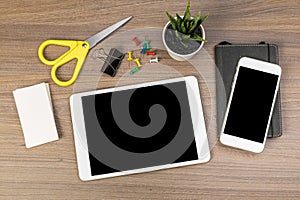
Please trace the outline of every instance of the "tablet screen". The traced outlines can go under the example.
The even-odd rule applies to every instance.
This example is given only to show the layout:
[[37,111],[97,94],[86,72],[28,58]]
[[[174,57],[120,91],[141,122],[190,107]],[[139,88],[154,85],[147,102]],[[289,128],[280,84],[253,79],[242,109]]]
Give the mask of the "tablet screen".
[[164,84],[98,94],[81,97],[82,101],[84,120],[86,132],[91,172],[92,176],[143,168],[189,161],[198,160],[197,150],[195,140],[186,85],[185,81]]

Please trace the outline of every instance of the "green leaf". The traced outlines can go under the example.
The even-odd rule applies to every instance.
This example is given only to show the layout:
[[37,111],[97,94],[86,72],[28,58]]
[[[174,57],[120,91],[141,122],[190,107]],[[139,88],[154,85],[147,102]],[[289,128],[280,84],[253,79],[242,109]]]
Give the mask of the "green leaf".
[[189,30],[188,33],[190,34],[194,33],[196,29],[200,24],[198,24],[199,20],[200,20],[201,12],[199,11],[197,15],[193,20],[194,24],[193,25]]
[[181,39],[181,38],[177,30],[175,32],[176,36],[180,41]]
[[178,20],[182,21],[182,19],[177,12],[176,15],[177,20],[180,19]]
[[189,21],[185,21],[184,23],[186,30],[186,34],[188,30],[188,25]]
[[181,29],[182,31],[181,32],[185,34],[187,32],[184,21],[181,23]]
[[194,24],[195,23],[193,19],[192,19],[190,23],[190,25],[189,29],[191,29]]
[[191,28],[192,28],[194,24],[194,20],[193,19],[190,23],[189,30],[191,30]]
[[195,33],[191,35],[191,39],[194,40],[202,42],[206,42],[208,41],[204,39],[197,34]]
[[187,40],[191,39],[191,35],[184,35],[181,37],[185,40]]
[[177,23],[174,17],[172,17],[167,11],[166,13],[167,15],[171,24],[173,29],[176,30],[178,29],[176,27]]
[[178,14],[177,12],[176,14],[177,20],[176,18],[177,22],[177,30],[181,32],[182,31],[181,27],[182,19]]
[[186,48],[188,48],[188,44],[182,41],[181,40],[181,44]]
[[187,21],[186,24],[186,28],[188,33],[189,28],[190,30],[190,25],[191,21]]
[[179,34],[178,31],[175,31],[176,36],[179,40],[182,45],[186,48],[188,47],[188,44],[184,42],[185,36],[187,36],[183,34]]
[[179,33],[176,29],[175,34],[176,36],[181,42],[183,39],[182,35],[184,34],[179,34]]
[[184,14],[183,21],[189,20],[190,18],[190,0],[188,0],[188,3]]
[[198,23],[199,23],[199,25],[203,23],[208,17],[208,13],[207,15],[200,19]]

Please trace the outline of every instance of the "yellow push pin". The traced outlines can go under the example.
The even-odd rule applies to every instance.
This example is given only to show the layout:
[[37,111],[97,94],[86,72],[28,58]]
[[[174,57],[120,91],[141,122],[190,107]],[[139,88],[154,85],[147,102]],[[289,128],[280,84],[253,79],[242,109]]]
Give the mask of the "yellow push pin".
[[126,52],[128,53],[128,58],[127,59],[128,61],[132,61],[133,60],[132,57],[132,52],[130,51]]
[[134,60],[139,68],[140,67],[142,66],[139,60],[139,58],[138,58],[134,59]]

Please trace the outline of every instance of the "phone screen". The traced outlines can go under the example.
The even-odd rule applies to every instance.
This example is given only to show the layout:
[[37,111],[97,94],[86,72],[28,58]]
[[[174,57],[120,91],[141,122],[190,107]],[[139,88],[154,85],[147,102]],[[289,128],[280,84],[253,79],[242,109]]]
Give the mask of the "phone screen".
[[264,72],[240,66],[230,106],[224,131],[224,133],[230,135],[246,139],[260,143],[263,143],[268,122],[272,106],[274,96],[279,76],[277,75]]

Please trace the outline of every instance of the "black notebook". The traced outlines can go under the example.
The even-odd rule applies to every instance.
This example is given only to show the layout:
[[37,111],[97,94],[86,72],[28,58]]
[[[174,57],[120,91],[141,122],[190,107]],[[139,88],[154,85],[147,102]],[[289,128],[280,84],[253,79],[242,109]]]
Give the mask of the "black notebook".
[[[241,57],[248,57],[273,63],[277,64],[279,63],[278,54],[278,47],[273,44],[267,44],[263,42],[256,44],[231,44],[227,42],[223,42],[215,46],[215,59],[217,68],[216,73],[217,112],[217,116],[218,134],[220,134],[228,100],[230,93],[232,82],[238,62]],[[282,136],[281,112],[280,97],[280,90],[279,88],[277,95],[269,128],[268,133],[269,138]]]

